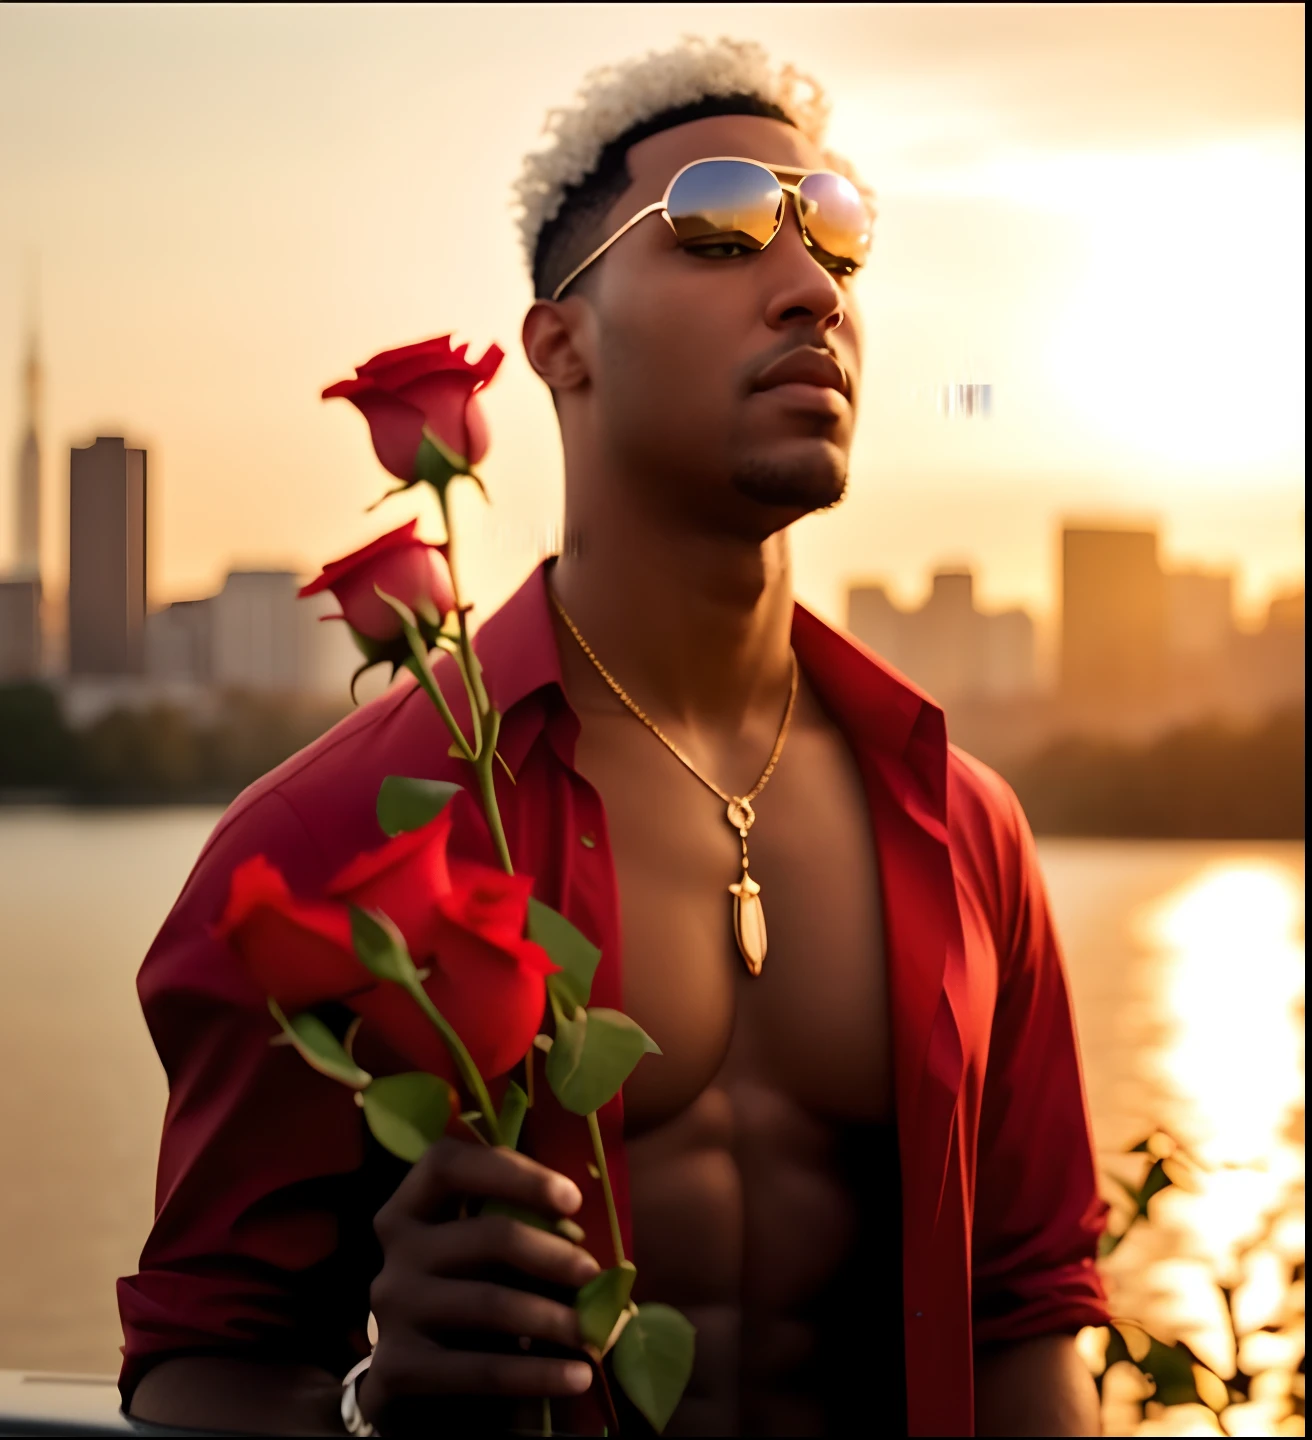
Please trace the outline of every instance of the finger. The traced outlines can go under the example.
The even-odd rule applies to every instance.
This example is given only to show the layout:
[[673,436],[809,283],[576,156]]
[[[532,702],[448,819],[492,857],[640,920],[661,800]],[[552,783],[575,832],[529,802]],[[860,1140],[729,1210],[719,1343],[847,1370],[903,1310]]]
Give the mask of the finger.
[[488,1395],[561,1397],[582,1394],[592,1383],[592,1369],[586,1362],[532,1357],[505,1356],[486,1353],[442,1349],[434,1361],[426,1388],[431,1393],[459,1395]]
[[431,1217],[451,1194],[457,1193],[507,1201],[553,1216],[568,1216],[579,1209],[583,1199],[577,1185],[567,1177],[504,1147],[492,1148],[443,1138],[431,1146],[405,1177],[388,1203],[407,1214]]
[[534,1293],[482,1281],[434,1279],[426,1281],[415,1298],[414,1323],[426,1332],[461,1331],[491,1331],[578,1348],[582,1343],[575,1309]]
[[443,1276],[471,1274],[491,1264],[502,1264],[552,1284],[578,1288],[599,1273],[601,1267],[590,1253],[562,1238],[506,1216],[491,1215],[448,1224],[427,1226],[413,1241],[414,1249],[408,1251],[409,1263],[422,1272]]

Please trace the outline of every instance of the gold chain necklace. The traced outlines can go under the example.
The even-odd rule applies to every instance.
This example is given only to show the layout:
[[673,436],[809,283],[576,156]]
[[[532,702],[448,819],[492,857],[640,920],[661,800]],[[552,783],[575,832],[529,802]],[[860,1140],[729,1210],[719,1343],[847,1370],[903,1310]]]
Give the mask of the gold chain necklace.
[[791,679],[789,698],[775,743],[767,763],[755,785],[746,795],[731,796],[701,773],[681,750],[642,710],[599,660],[559,601],[553,594],[550,599],[581,649],[616,696],[674,755],[701,783],[726,803],[726,819],[739,835],[742,848],[741,877],[727,888],[733,897],[734,932],[737,943],[750,974],[760,976],[766,954],[767,936],[759,885],[749,874],[748,833],[755,819],[752,802],[762,791],[776,767],[789,730],[798,688],[798,667],[795,654],[790,649]]

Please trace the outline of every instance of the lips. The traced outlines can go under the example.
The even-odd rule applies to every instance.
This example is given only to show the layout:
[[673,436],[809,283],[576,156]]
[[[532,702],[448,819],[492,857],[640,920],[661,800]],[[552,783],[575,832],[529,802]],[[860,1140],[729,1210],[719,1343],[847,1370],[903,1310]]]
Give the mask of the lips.
[[832,389],[850,400],[846,373],[829,351],[809,347],[802,347],[787,353],[764,370],[753,385],[753,391],[767,390],[783,385],[798,384]]

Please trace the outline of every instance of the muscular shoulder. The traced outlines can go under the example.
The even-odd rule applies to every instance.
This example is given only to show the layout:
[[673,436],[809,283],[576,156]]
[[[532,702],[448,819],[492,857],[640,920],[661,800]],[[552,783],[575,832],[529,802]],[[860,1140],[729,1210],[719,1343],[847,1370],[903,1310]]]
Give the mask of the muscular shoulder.
[[[375,817],[376,794],[383,775],[407,772],[408,732],[425,718],[422,706],[407,704],[416,687],[400,686],[351,714],[321,737],[246,789],[229,807],[210,836],[144,962],[137,984],[144,1004],[166,993],[200,994],[244,1005],[249,999],[223,949],[213,938],[213,928],[224,910],[232,872],[246,859],[263,854],[283,873],[294,892],[315,894],[354,854],[383,842]],[[431,736],[425,728],[420,738],[429,742],[428,762],[432,765]]]

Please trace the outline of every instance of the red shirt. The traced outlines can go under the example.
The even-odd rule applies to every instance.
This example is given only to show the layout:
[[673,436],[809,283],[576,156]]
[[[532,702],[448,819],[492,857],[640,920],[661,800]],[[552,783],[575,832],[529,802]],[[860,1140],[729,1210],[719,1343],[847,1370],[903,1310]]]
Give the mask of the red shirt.
[[[864,780],[882,885],[902,1187],[904,1309],[908,1420],[911,1435],[970,1435],[973,1427],[973,1346],[1108,1323],[1094,1258],[1106,1208],[1099,1199],[1069,993],[1030,833],[1015,796],[997,775],[947,743],[943,712],[883,662],[797,604],[791,638],[802,670],[850,745]],[[171,1083],[157,1177],[156,1217],[136,1274],[117,1282],[126,1345],[120,1383],[125,1403],[150,1364],[168,1354],[256,1352],[260,1357],[310,1361],[341,1375],[367,1348],[368,1286],[381,1261],[370,1221],[405,1169],[372,1142],[351,1093],[269,1039],[274,1030],[262,996],[212,933],[236,863],[263,852],[301,893],[316,893],[352,855],[382,843],[374,802],[386,774],[464,779],[437,714],[415,684],[401,684],[353,715],[246,791],[222,818],[144,962],[137,982],[145,1016]],[[542,568],[482,627],[476,642],[490,696],[504,716],[499,746],[517,782],[499,776],[498,797],[515,868],[602,949],[592,1003],[622,1008],[622,965],[616,878],[601,798],[572,765],[580,722],[566,701]],[[589,1243],[608,1234],[583,1124],[554,1125],[542,1115],[532,1152],[581,1182]],[[618,1201],[628,1219],[620,1096],[600,1115]],[[436,670],[458,716],[464,691],[447,657]]]

